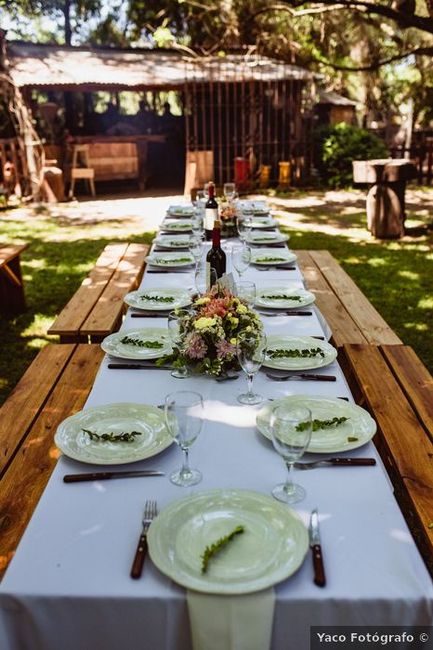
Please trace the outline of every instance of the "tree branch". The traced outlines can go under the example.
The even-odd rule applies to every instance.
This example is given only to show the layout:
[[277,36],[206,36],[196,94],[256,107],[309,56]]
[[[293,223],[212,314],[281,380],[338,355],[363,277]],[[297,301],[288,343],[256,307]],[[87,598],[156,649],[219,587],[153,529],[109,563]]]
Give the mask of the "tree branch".
[[[395,10],[390,7],[365,0],[341,0],[338,4],[339,8],[353,9],[355,8],[363,11],[369,14],[376,14],[390,19],[396,22],[403,28],[409,28],[411,27],[433,34],[433,19],[430,17],[425,17],[414,14],[410,14]],[[288,13],[294,18],[308,14],[304,13],[312,10],[310,9],[297,11],[291,7],[288,3],[279,3],[264,7],[251,15],[251,21],[263,14],[270,12],[282,11]],[[324,5],[323,9],[326,7],[336,8],[335,0],[313,0],[312,4]],[[297,7],[304,5],[304,0],[302,0],[294,5]]]
[[358,66],[354,67],[335,64],[318,57],[313,57],[315,61],[327,66],[331,67],[336,70],[343,71],[359,72],[364,71],[373,71],[378,69],[383,66],[408,57],[411,56],[433,56],[433,47],[420,47],[413,50],[402,53],[391,57],[385,60],[380,61],[364,66]]

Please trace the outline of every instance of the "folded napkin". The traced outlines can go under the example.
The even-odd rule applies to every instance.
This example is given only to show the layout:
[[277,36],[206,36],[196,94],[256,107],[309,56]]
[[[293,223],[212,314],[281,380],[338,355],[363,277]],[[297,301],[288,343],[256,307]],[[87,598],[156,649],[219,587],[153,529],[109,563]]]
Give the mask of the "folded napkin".
[[259,592],[241,595],[213,595],[187,590],[187,601],[189,613],[193,650],[268,650],[271,644],[275,595],[273,587]]

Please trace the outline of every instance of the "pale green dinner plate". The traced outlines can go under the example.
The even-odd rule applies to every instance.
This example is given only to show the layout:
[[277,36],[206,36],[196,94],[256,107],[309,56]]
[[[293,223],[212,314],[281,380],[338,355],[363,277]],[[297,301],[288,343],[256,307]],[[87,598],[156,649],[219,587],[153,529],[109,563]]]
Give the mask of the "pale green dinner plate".
[[248,234],[246,239],[248,243],[255,244],[262,244],[281,243],[289,240],[289,235],[282,233],[278,231],[271,231],[261,232],[253,231]]
[[174,250],[180,248],[189,248],[191,240],[191,236],[189,235],[184,236],[180,235],[175,235],[171,236],[166,234],[167,235],[160,235],[153,241],[157,245],[166,248],[170,248]]
[[153,265],[163,267],[182,267],[194,264],[194,259],[189,251],[181,251],[177,252],[154,252],[145,258],[147,263]]
[[172,216],[180,216],[189,217],[194,215],[194,208],[191,206],[174,205],[169,207],[167,213]]
[[251,251],[251,263],[258,265],[269,265],[273,266],[277,265],[286,264],[296,261],[297,257],[296,254],[290,251],[286,248],[282,249],[268,248],[262,248],[258,250],[255,249]]
[[178,219],[176,220],[164,220],[161,225],[161,229],[166,231],[179,232],[186,232],[192,230],[192,220]]
[[257,306],[270,309],[281,309],[300,308],[312,304],[315,300],[315,295],[304,289],[295,289],[279,284],[263,289],[258,289],[255,302]]
[[293,357],[271,358],[267,352],[263,364],[266,367],[283,370],[305,370],[318,368],[326,366],[332,363],[337,357],[337,350],[327,342],[307,336],[273,335],[267,336],[267,349],[268,351],[276,349],[289,350],[311,350],[319,348],[323,352],[324,356],[319,355],[305,358],[297,357]]
[[[140,404],[128,403],[115,403],[96,407],[87,408],[65,419],[59,426],[54,438],[55,443],[64,455],[84,463],[111,465],[129,463],[151,457],[161,452],[173,443],[173,439],[165,427],[164,413],[157,407]],[[93,439],[82,429],[86,429],[99,435],[114,433],[116,435],[135,432],[140,433],[130,442],[113,442]]]
[[367,411],[356,405],[337,398],[306,395],[293,395],[274,400],[271,404],[265,405],[260,411],[257,416],[256,422],[258,430],[267,438],[271,440],[270,423],[270,415],[272,410],[281,404],[288,404],[294,407],[302,406],[311,410],[313,419],[324,421],[331,420],[336,417],[348,417],[347,421],[336,426],[326,427],[313,431],[311,441],[306,451],[313,453],[331,453],[349,451],[361,447],[371,440],[376,432],[376,424]]
[[[301,566],[308,548],[308,534],[299,516],[285,505],[266,495],[246,490],[218,490],[199,492],[171,504],[162,511],[150,526],[148,537],[149,553],[152,560],[159,570],[180,585],[201,592],[217,594],[242,594],[261,590],[288,578]],[[223,550],[211,559],[206,574],[201,574],[201,556],[207,547],[240,525],[244,526],[244,533],[236,536]]]
[[254,229],[258,229],[269,228],[277,226],[278,222],[270,216],[265,216],[261,217],[253,215],[251,221],[251,227]]
[[[129,331],[116,332],[106,337],[101,344],[103,351],[112,356],[125,359],[144,360],[156,359],[171,353],[172,349],[172,344],[170,341],[167,328],[143,328]],[[133,339],[138,342],[162,343],[161,347],[146,346],[142,346],[127,342],[121,342],[126,336]]]
[[[145,289],[137,290],[129,293],[125,296],[124,301],[127,305],[137,309],[160,311],[175,310],[173,309],[184,307],[191,303],[191,298],[188,291],[182,289],[172,288],[157,287]],[[163,300],[158,300],[159,297]]]

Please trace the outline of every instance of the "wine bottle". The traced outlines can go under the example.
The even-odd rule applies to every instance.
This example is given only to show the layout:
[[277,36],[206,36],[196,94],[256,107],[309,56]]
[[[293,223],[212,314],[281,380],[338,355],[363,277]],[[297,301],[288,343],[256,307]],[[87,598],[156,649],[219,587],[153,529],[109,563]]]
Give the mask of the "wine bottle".
[[204,228],[205,230],[206,240],[211,240],[213,236],[213,231],[214,223],[218,218],[218,206],[217,202],[215,198],[215,186],[213,182],[209,182],[208,187],[208,199],[205,205]]
[[226,254],[222,249],[220,244],[221,232],[221,223],[217,218],[214,223],[212,234],[212,247],[207,254],[206,259],[207,287],[208,289],[215,283],[217,279],[221,278],[226,271]]

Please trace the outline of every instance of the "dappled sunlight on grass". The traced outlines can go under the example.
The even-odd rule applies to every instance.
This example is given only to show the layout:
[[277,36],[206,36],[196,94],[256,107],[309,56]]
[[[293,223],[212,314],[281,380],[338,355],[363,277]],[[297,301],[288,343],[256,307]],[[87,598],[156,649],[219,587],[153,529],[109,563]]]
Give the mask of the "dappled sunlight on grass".
[[420,299],[417,306],[422,309],[433,309],[433,295],[432,295]]
[[368,260],[368,264],[373,267],[377,268],[382,266],[387,266],[387,261],[382,258],[377,257],[373,257]]
[[417,281],[415,280],[419,280],[420,276],[420,274],[412,271],[406,270],[400,270],[397,272],[399,276],[405,279]]
[[428,326],[424,323],[411,322],[409,323],[405,323],[404,322],[403,327],[410,330],[415,330],[420,332],[424,332],[429,330]]

